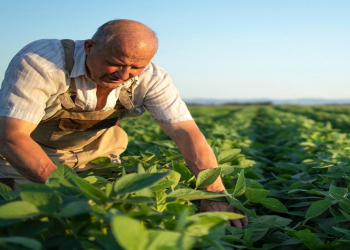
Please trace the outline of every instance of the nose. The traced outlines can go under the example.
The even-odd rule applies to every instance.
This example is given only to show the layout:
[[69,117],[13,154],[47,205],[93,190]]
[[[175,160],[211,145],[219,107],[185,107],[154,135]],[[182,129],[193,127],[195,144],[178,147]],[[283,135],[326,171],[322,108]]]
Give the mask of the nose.
[[124,80],[128,80],[129,78],[130,73],[129,71],[129,67],[124,66],[122,67],[121,68],[121,69],[115,72],[115,75],[120,79]]

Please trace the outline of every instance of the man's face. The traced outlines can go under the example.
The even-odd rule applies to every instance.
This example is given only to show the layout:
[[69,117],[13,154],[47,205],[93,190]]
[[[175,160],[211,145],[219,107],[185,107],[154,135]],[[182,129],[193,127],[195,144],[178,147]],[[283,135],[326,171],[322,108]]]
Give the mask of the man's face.
[[105,88],[114,88],[126,81],[140,74],[147,65],[148,65],[154,54],[147,51],[124,47],[120,49],[116,49],[110,46],[106,46],[98,51],[92,40],[85,40],[84,47],[86,55],[86,64],[88,76],[99,85]]

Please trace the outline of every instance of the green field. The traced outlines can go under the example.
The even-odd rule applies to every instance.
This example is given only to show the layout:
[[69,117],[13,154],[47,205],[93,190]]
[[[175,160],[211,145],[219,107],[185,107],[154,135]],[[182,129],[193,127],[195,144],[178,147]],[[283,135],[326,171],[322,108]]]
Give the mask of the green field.
[[[95,161],[104,163],[105,167],[77,175],[67,167],[61,165],[45,184],[26,184],[21,191],[14,192],[0,184],[0,249],[124,249],[128,250],[179,249],[326,249],[350,249],[350,200],[347,195],[350,185],[350,107],[322,106],[190,106],[191,113],[217,157],[220,169],[206,171],[196,179],[190,172],[176,146],[147,114],[137,118],[123,120],[122,125],[129,135],[129,147],[122,157],[122,165],[109,165],[109,158],[100,158]],[[199,201],[204,198],[228,201],[248,215],[250,223],[241,230],[225,226],[226,220],[237,215],[224,212],[198,213]],[[217,175],[221,175],[228,193],[223,195],[201,191],[200,188],[211,184]]]

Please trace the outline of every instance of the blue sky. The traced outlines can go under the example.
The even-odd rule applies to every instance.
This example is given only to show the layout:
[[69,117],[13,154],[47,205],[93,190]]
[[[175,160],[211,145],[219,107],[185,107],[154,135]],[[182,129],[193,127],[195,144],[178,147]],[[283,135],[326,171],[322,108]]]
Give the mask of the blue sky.
[[24,46],[31,41],[46,38],[68,38],[77,40],[90,38],[99,26],[109,20],[119,18],[136,20],[144,23],[157,32],[160,43],[159,50],[153,61],[168,71],[183,98],[210,98],[223,99],[272,98],[276,99],[317,98],[333,99],[338,98],[350,98],[350,1],[296,0],[242,0],[208,1],[204,0],[152,1],[131,0],[127,1],[63,0],[58,1],[32,0],[0,0],[0,30],[1,38],[0,78],[2,82],[7,65],[12,57]]

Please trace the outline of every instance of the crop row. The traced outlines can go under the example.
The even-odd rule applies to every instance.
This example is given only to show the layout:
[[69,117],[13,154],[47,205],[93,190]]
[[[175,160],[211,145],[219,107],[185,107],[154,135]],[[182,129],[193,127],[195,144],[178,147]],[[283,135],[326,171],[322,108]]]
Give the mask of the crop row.
[[[283,228],[284,234],[275,235],[275,239],[279,238],[281,242],[267,245],[274,247],[285,245],[297,249],[303,248],[296,242],[300,241],[310,249],[317,249],[340,248],[350,243],[349,226],[350,201],[347,197],[349,186],[349,175],[350,171],[348,154],[350,143],[348,135],[335,131],[329,127],[300,115],[278,111],[272,108],[260,109],[255,122],[259,136],[258,142],[264,143],[264,156],[274,163],[264,169],[271,178],[263,185],[271,194],[285,205],[288,210],[286,218],[292,219],[288,227]],[[264,249],[270,248],[265,245]]]
[[325,124],[329,123],[333,128],[340,129],[341,131],[349,133],[350,131],[350,117],[349,113],[350,111],[348,108],[330,107],[324,107],[298,106],[279,106],[278,109],[282,111],[289,112],[296,114],[303,115],[307,117],[316,121],[321,122]]
[[[348,198],[350,163],[349,155],[350,143],[349,136],[301,115],[280,111],[271,107],[237,107],[231,106],[209,107],[193,106],[190,111],[218,159],[219,168],[202,172],[197,178],[192,175],[176,146],[148,115],[123,121],[122,125],[129,135],[130,144],[119,165],[111,165],[108,158],[95,159],[94,163],[103,163],[104,167],[77,175],[63,164],[50,178],[45,185],[39,184],[24,185],[20,191],[14,192],[0,184],[0,246],[4,249],[98,249],[220,249],[345,249],[350,243],[350,202]],[[247,215],[250,223],[242,229],[225,226],[227,219],[240,218],[240,215],[223,212],[199,213],[199,200],[205,198],[228,201]],[[201,191],[200,188],[209,185],[220,174],[227,189],[226,195]]]

